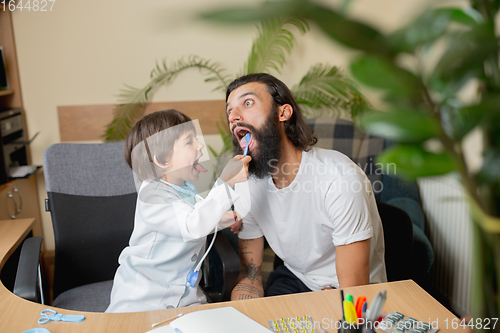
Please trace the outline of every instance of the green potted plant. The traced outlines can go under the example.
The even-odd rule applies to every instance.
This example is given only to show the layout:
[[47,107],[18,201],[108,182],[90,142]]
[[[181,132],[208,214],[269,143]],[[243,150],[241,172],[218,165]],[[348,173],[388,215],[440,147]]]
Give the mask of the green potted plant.
[[[469,6],[464,8],[444,7],[427,10],[415,20],[387,36],[369,25],[348,18],[339,11],[328,8],[309,0],[267,2],[259,7],[231,8],[204,13],[203,17],[221,22],[239,23],[272,18],[279,13],[314,22],[332,39],[359,52],[349,65],[353,76],[362,83],[382,91],[385,104],[384,111],[370,110],[363,114],[360,119],[362,126],[372,133],[396,141],[397,145],[384,152],[377,161],[384,164],[395,163],[397,170],[397,176],[412,180],[421,177],[441,175],[454,171],[459,174],[471,208],[474,234],[472,309],[472,319],[499,318],[500,254],[500,82],[498,26],[495,21],[500,5],[498,0],[471,0]],[[481,169],[477,172],[471,171],[465,161],[462,143],[467,134],[479,127],[484,137],[484,160]],[[469,101],[460,100],[464,87],[472,82],[478,87],[475,98]],[[440,58],[434,66],[428,65],[429,53]],[[485,329],[474,322],[471,326],[478,331]],[[431,150],[429,141],[435,142]]]

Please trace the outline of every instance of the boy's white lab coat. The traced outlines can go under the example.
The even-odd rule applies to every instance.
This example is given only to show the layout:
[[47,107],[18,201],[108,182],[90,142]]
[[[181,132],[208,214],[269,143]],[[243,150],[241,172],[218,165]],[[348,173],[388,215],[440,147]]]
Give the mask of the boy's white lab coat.
[[196,197],[196,204],[192,205],[180,196],[178,192],[167,185],[159,182],[143,182],[139,190],[136,208],[134,229],[128,246],[122,252],[119,258],[120,265],[115,275],[110,304],[106,312],[130,312],[147,311],[206,303],[206,298],[198,285],[199,279],[194,288],[186,287],[186,278],[190,270],[194,268],[204,254],[206,237],[216,226],[224,214],[239,197],[226,183],[219,179],[206,198]]

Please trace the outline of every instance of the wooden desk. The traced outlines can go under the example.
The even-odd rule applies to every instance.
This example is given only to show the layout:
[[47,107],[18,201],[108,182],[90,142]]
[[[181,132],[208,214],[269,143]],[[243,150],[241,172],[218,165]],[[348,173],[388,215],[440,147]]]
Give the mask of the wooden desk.
[[[40,317],[40,311],[51,307],[26,301],[12,294],[0,282],[0,332],[12,332],[19,333],[34,327],[44,327],[53,333],[66,332],[99,332],[128,332],[141,333],[150,330],[152,324],[182,313],[192,312],[198,310],[229,306],[233,307],[266,327],[269,319],[307,315],[311,316],[314,321],[332,326],[324,326],[328,333],[337,332],[332,327],[333,323],[341,318],[340,295],[339,290],[332,290],[250,300],[210,304],[185,308],[136,313],[120,314],[83,313],[87,318],[80,323],[51,322],[41,326],[36,322]],[[355,296],[365,295],[370,303],[376,292],[383,289],[387,290],[388,299],[383,309],[388,312],[394,310],[402,312],[407,315],[426,322],[438,320],[440,332],[452,332],[451,324],[452,320],[457,321],[456,317],[411,280],[383,284],[346,288],[345,291]],[[21,239],[30,231],[33,225],[33,219],[0,221],[0,270],[6,259],[19,244]],[[73,311],[55,309],[60,313],[65,314],[78,313]],[[448,318],[448,329],[445,323]]]

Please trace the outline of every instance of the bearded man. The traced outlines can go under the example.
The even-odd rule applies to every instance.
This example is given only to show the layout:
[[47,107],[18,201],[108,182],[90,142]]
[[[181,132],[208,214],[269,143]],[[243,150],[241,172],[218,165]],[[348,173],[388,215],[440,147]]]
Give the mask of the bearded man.
[[[226,114],[233,137],[235,153],[241,154],[248,143],[248,153],[252,158],[249,167],[250,178],[243,186],[236,186],[236,191],[246,195],[250,212],[243,217],[243,226],[239,234],[239,252],[241,263],[241,272],[237,283],[232,292],[232,300],[255,298],[264,296],[261,271],[265,237],[273,251],[285,264],[276,268],[269,280],[265,292],[265,296],[270,296],[353,286],[387,281],[385,268],[383,231],[371,185],[364,172],[346,156],[337,151],[314,148],[316,140],[305,122],[300,110],[290,91],[283,82],[268,74],[258,73],[240,77],[229,85],[226,94]],[[237,212],[245,209],[239,206],[244,204],[245,200],[240,200],[234,205]],[[244,139],[247,132],[252,135],[249,143]]]

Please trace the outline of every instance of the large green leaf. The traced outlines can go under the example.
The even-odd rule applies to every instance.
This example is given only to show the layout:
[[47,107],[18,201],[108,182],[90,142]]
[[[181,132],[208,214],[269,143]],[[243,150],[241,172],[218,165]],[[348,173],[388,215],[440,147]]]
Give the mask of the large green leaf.
[[423,87],[421,81],[414,75],[406,70],[396,66],[392,62],[380,57],[371,55],[363,55],[355,59],[351,64],[351,70],[354,77],[364,84],[381,89],[389,90],[391,94],[410,97],[421,96]]
[[488,183],[488,184],[493,183],[498,183],[500,180],[500,147],[495,148],[491,148],[484,151],[483,155],[484,161],[481,169],[476,176],[476,180],[481,184]]
[[438,15],[443,13],[449,16],[450,21],[459,23],[470,26],[475,26],[484,22],[484,17],[475,9],[471,7],[466,7],[462,8],[439,8],[434,10]]
[[386,138],[394,141],[403,142],[421,142],[438,136],[440,132],[440,126],[436,119],[425,113],[415,110],[406,110],[397,109],[386,112],[378,111],[369,112],[360,116],[360,124],[362,128],[374,135]]
[[387,174],[413,181],[420,177],[436,176],[446,174],[456,169],[456,165],[452,157],[446,153],[437,154],[426,151],[419,145],[398,145],[383,152],[376,160],[377,163],[381,164],[385,174]]
[[395,54],[388,39],[377,30],[363,23],[352,20],[330,9],[313,3],[309,1],[303,1],[304,5],[301,12],[295,12],[294,14],[313,21],[331,38],[347,47],[388,58],[393,58]]
[[300,19],[307,19],[314,22],[330,37],[348,47],[374,53],[386,57],[392,58],[394,54],[391,49],[389,41],[379,32],[373,28],[365,24],[350,19],[336,12],[329,8],[321,6],[309,0],[292,0],[288,1],[278,1],[268,2],[256,7],[234,7],[230,8],[213,10],[201,14],[202,18],[220,22],[233,23],[246,23],[270,19],[282,15],[293,17]]
[[482,119],[488,120],[491,119],[491,116],[500,112],[500,92],[492,92],[490,93],[485,93],[485,94],[480,102],[476,104],[467,106],[468,107],[463,108],[463,111]]
[[441,105],[440,110],[441,122],[443,129],[448,136],[457,140],[457,141],[461,141],[478,123],[477,117],[473,117],[469,112],[465,112],[461,107],[461,104],[458,100],[448,99]]
[[484,93],[482,100],[478,103],[464,107],[460,105],[459,106],[457,101],[450,103],[446,100],[441,108],[441,116],[442,122],[447,134],[455,139],[460,142],[468,133],[476,127],[479,126],[491,128],[491,126],[498,122],[497,116],[499,113],[500,97],[499,93],[492,92],[490,93]]
[[426,11],[415,20],[405,27],[398,30],[388,38],[395,49],[406,52],[413,52],[415,48],[426,43],[432,42],[442,36],[448,31],[449,23],[453,21],[461,23],[470,26],[474,26],[483,21],[481,14],[472,8],[439,8]]
[[236,24],[245,24],[272,19],[282,15],[298,18],[302,16],[295,14],[300,12],[306,3],[300,0],[292,0],[290,1],[275,1],[271,2],[267,1],[260,5],[246,6],[226,6],[223,8],[212,9],[199,14],[200,18],[217,22]]
[[490,24],[482,24],[467,32],[451,34],[448,40],[448,45],[445,52],[434,69],[430,82],[435,89],[441,85],[445,87],[452,93],[457,92],[471,77],[480,77],[484,72],[485,61],[498,52],[498,42]]

